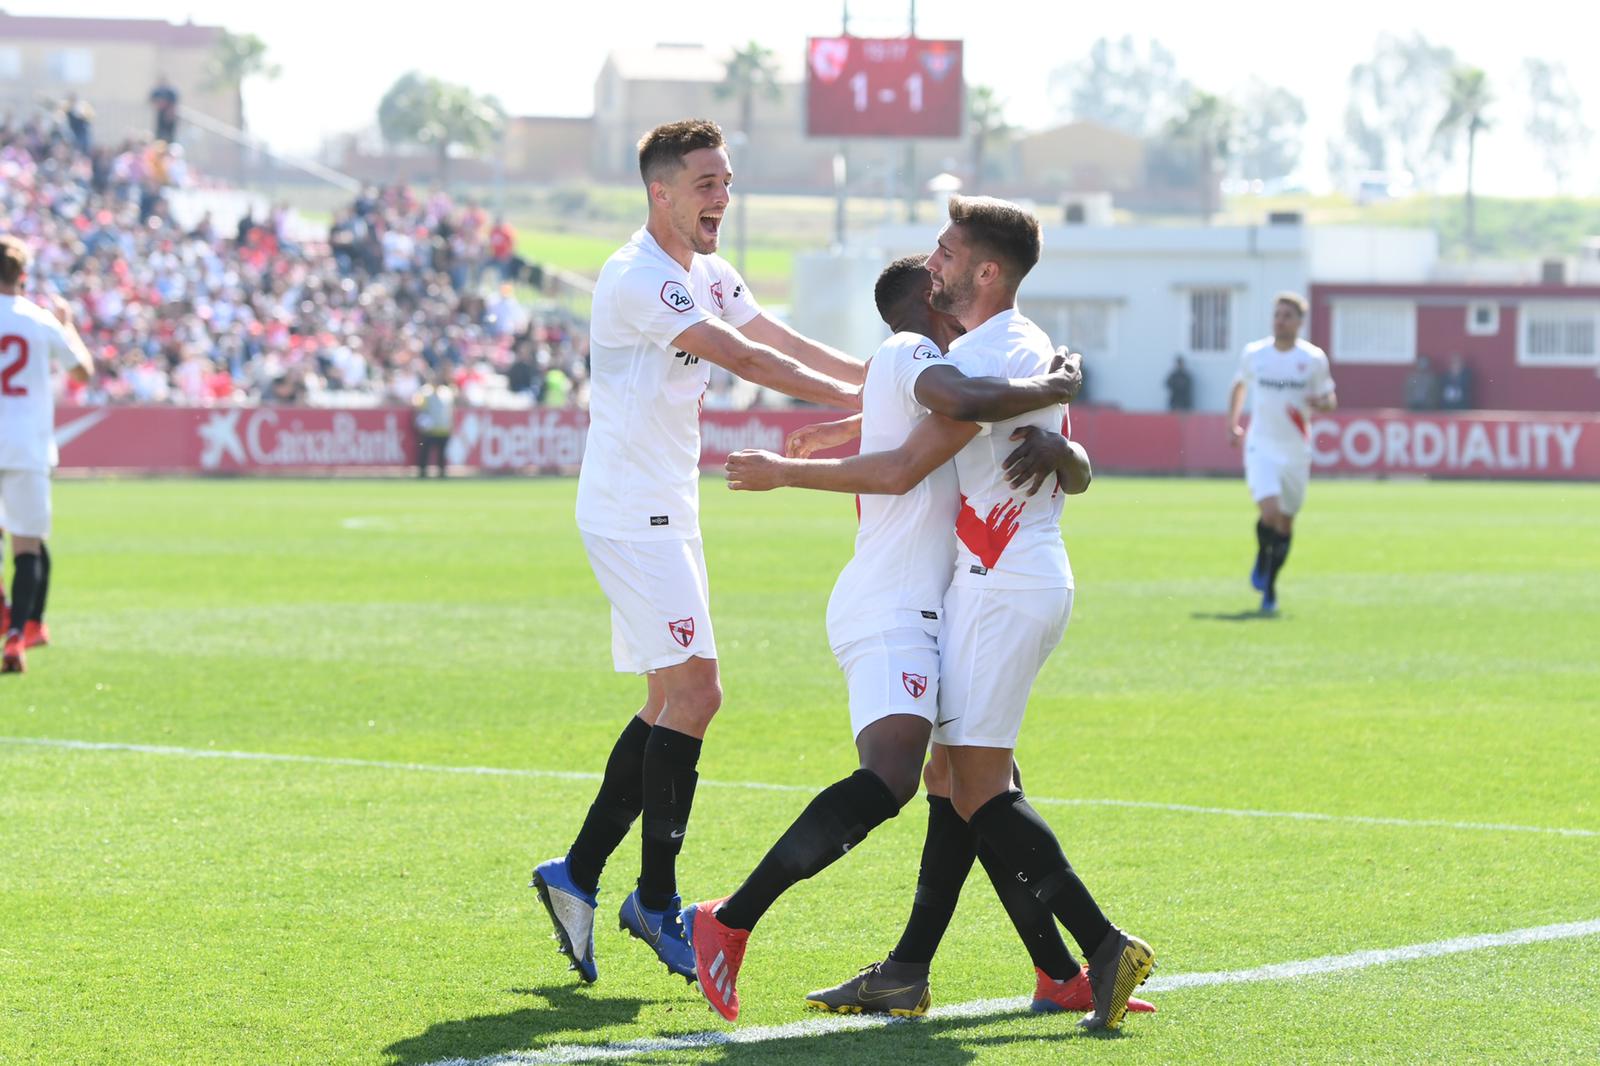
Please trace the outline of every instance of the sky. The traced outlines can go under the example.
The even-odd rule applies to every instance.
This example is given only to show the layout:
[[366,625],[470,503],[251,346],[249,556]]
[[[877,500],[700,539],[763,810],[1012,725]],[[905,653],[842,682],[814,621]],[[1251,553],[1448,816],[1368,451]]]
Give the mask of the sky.
[[[1480,143],[1479,188],[1490,194],[1536,195],[1554,191],[1542,165],[1520,132],[1525,114],[1519,67],[1527,55],[1567,64],[1585,104],[1590,126],[1600,128],[1600,64],[1593,61],[1593,36],[1572,22],[1581,3],[1532,0],[1478,12],[1456,0],[1346,0],[1341,4],[1224,5],[1148,0],[1066,7],[1033,0],[984,0],[980,6],[948,0],[915,3],[919,36],[964,38],[968,81],[996,86],[1013,124],[1040,128],[1053,119],[1046,88],[1051,70],[1081,57],[1100,36],[1154,36],[1176,55],[1180,72],[1201,88],[1226,94],[1255,76],[1301,95],[1309,111],[1305,173],[1322,179],[1325,143],[1340,129],[1350,69],[1367,58],[1379,33],[1419,31],[1486,71],[1496,89],[1495,126]],[[331,135],[371,124],[379,98],[400,73],[413,69],[497,95],[512,114],[591,114],[594,81],[609,49],[670,41],[730,47],[753,39],[799,58],[806,37],[839,32],[841,3],[666,4],[645,0],[594,0],[575,4],[540,1],[513,6],[481,0],[448,0],[419,21],[405,5],[295,0],[244,3],[237,0],[120,0],[4,0],[9,13],[192,20],[260,35],[284,71],[277,81],[248,85],[245,98],[251,128],[281,151],[311,154]],[[903,35],[907,27],[909,0],[850,0],[851,32],[865,36]],[[1600,149],[1582,167],[1573,191],[1600,194]],[[1444,185],[1462,185],[1457,172]]]

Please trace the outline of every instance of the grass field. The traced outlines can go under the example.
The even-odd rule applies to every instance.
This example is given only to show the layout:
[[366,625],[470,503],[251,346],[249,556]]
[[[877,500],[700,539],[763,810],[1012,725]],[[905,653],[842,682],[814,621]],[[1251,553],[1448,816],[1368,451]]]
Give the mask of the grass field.
[[[343,1063],[420,1066],[445,1060],[574,1061],[553,1049],[729,1030],[611,920],[637,869],[636,831],[614,859],[602,887],[598,985],[582,989],[564,969],[526,880],[532,863],[563,851],[592,795],[594,773],[644,686],[610,672],[607,613],[573,530],[571,480],[482,482],[142,482],[58,484],[51,647],[31,653],[29,674],[0,682],[0,1063]],[[741,1031],[776,1026],[767,1041],[601,1049],[652,1063],[1282,1063],[1593,1062],[1600,1050],[1600,924],[1551,939],[1311,974],[1291,968],[1274,980],[1176,978],[1369,951],[1600,920],[1600,486],[1326,482],[1316,485],[1282,584],[1280,619],[1249,616],[1250,505],[1236,482],[1103,479],[1067,509],[1068,539],[1079,587],[1072,629],[1038,683],[1019,753],[1031,793],[1111,916],[1157,947],[1156,1016],[1132,1018],[1118,1039],[1078,1037],[1071,1021],[988,1004],[889,1028],[794,1028],[805,991],[841,980],[891,947],[910,899],[925,813],[920,799],[838,864],[784,897],[754,935],[743,973]],[[695,899],[729,892],[816,790],[853,768],[841,683],[822,636],[823,604],[854,530],[849,500],[794,493],[736,497],[707,482],[704,520],[727,702],[709,738],[680,884]],[[933,973],[935,1008],[1029,994],[1032,969],[985,883],[972,880]]]

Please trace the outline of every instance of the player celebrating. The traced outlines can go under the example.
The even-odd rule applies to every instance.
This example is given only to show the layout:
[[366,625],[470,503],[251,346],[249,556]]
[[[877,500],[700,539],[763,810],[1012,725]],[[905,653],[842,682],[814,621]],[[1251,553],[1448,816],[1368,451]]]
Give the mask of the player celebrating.
[[69,305],[56,295],[51,314],[22,296],[30,257],[27,245],[13,236],[0,236],[0,508],[11,535],[13,566],[12,596],[0,659],[0,673],[23,673],[26,669],[25,651],[29,635],[42,644],[42,607],[48,567],[44,541],[50,534],[51,508],[49,477],[53,451],[54,407],[49,368],[53,360],[82,382],[89,379],[92,361],[71,320]]
[[589,561],[611,606],[614,668],[647,676],[646,700],[612,747],[596,797],[567,855],[538,864],[531,879],[554,924],[561,949],[585,982],[597,979],[592,927],[602,867],[637,817],[643,816],[640,874],[637,887],[622,904],[621,923],[631,934],[649,943],[672,972],[692,978],[693,957],[681,928],[674,866],[686,834],[703,736],[722,699],[698,514],[699,412],[713,362],[751,381],[810,402],[858,409],[862,363],[795,333],[763,312],[739,274],[716,253],[733,175],[721,129],[709,121],[688,120],[656,127],[639,142],[639,165],[648,196],[648,222],[604,264],[594,295],[591,337],[591,422],[578,487],[577,520]]
[[[1245,346],[1229,399],[1228,440],[1235,447],[1243,437],[1245,452],[1244,462],[1247,485],[1260,510],[1256,530],[1258,550],[1251,576],[1252,587],[1263,594],[1260,609],[1266,615],[1277,611],[1276,580],[1288,556],[1294,519],[1303,504],[1310,475],[1309,411],[1330,412],[1336,408],[1336,395],[1327,357],[1321,349],[1298,336],[1308,307],[1304,298],[1296,293],[1281,293],[1274,302],[1273,335]],[[1248,434],[1241,430],[1239,420],[1246,395],[1253,388]]]
[[[1013,754],[1032,682],[1066,629],[1074,586],[1060,532],[1061,494],[1019,498],[1004,465],[1011,431],[1029,424],[1046,430],[1062,423],[1062,409],[1050,407],[989,426],[924,418],[900,447],[833,462],[750,456],[751,475],[775,483],[850,492],[873,492],[916,482],[953,457],[961,502],[955,521],[957,552],[953,578],[943,601],[939,646],[938,713],[931,736],[949,763],[951,804],[979,842],[1067,928],[1088,960],[1092,1010],[1080,1024],[1096,1030],[1121,1026],[1132,990],[1148,976],[1155,959],[1148,945],[1112,926],[1068,863],[1053,833],[1015,785]],[[1016,289],[1040,256],[1039,222],[1025,211],[1004,201],[957,196],[950,200],[949,219],[929,260],[933,307],[956,316],[968,331],[950,345],[949,361],[968,375],[1016,378],[1040,372],[1051,357],[1049,339],[1016,309]],[[731,1020],[738,1014],[736,980],[749,933],[724,922],[715,900],[685,910],[702,992],[715,1010]]]

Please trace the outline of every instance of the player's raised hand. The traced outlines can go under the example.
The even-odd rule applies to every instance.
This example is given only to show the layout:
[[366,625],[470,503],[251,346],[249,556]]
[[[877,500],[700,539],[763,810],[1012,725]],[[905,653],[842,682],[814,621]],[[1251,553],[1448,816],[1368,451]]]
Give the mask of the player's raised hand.
[[730,489],[740,491],[766,491],[780,487],[783,483],[781,476],[786,459],[764,450],[742,450],[731,454],[725,463],[727,483]]
[[1057,348],[1056,353],[1049,366],[1049,376],[1059,379],[1061,391],[1064,397],[1061,402],[1070,403],[1074,401],[1082,386],[1082,354],[1070,351],[1065,345]]
[[807,458],[817,452],[840,446],[860,436],[860,419],[858,415],[847,419],[804,426],[790,434],[786,441],[785,454],[791,458]]
[[1048,478],[1054,478],[1067,453],[1067,439],[1063,436],[1032,425],[1020,427],[1012,432],[1009,439],[1020,442],[1004,462],[1003,466],[1010,488],[1017,489],[1026,485],[1025,495],[1034,496]]

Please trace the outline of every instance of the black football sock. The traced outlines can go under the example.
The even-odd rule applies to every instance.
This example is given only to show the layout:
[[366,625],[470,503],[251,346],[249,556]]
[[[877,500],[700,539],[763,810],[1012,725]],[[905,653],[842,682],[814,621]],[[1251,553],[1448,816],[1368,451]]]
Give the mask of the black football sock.
[[978,850],[978,857],[1011,921],[1035,966],[1056,981],[1064,981],[1076,975],[1081,968],[1062,940],[1059,927],[1050,911],[1006,868],[988,844],[981,844]]
[[783,892],[799,881],[816,875],[866,838],[872,830],[898,813],[900,805],[887,785],[873,771],[861,769],[821,791],[769,851],[737,891],[718,909],[717,919],[731,928],[750,930]]
[[893,962],[918,965],[925,968],[929,965],[954,914],[962,888],[977,854],[977,839],[969,825],[956,812],[949,798],[929,794],[929,816],[914,902],[905,929],[888,958]]
[[47,545],[41,543],[40,547],[39,580],[34,599],[34,605],[29,620],[42,624],[49,587],[51,566],[51,560]]
[[590,894],[595,893],[605,862],[624,838],[642,809],[644,760],[646,744],[653,727],[635,715],[619,736],[608,759],[600,788],[567,855],[568,872],[577,886]]
[[695,769],[702,747],[701,739],[658,725],[651,728],[643,760],[642,839],[640,876],[638,882],[640,901],[645,908],[656,911],[669,909],[676,894],[675,863],[684,841],[698,775]]
[[1024,798],[1020,791],[1012,790],[994,797],[973,814],[970,823],[981,842],[992,847],[996,856],[1067,929],[1087,959],[1113,928],[1067,861],[1052,830]]
[[12,587],[12,605],[10,622],[11,632],[20,632],[27,620],[31,619],[39,582],[40,559],[38,553],[15,554]]
[[1255,529],[1258,545],[1258,551],[1255,567],[1256,572],[1262,574],[1266,573],[1271,541],[1274,531],[1263,521],[1258,519]]
[[1276,581],[1280,571],[1287,558],[1289,539],[1288,535],[1273,530],[1267,557],[1267,593],[1271,598],[1276,599]]

